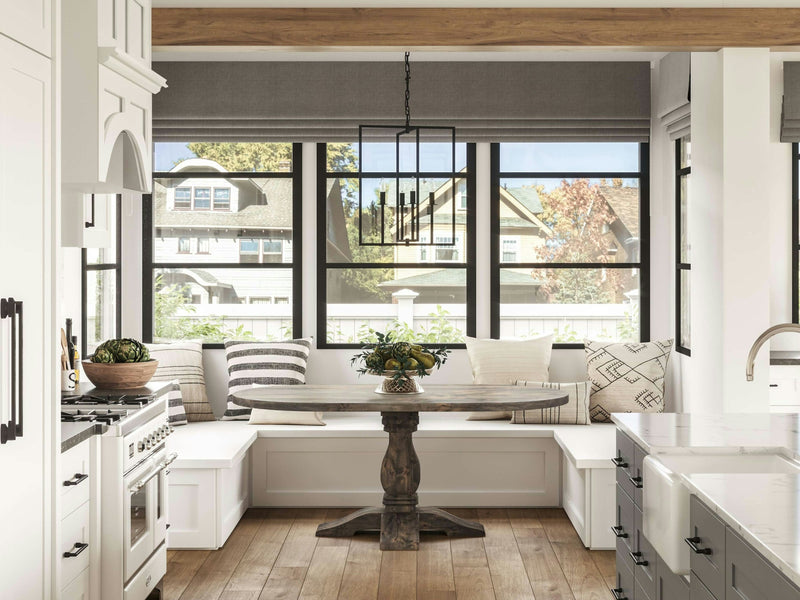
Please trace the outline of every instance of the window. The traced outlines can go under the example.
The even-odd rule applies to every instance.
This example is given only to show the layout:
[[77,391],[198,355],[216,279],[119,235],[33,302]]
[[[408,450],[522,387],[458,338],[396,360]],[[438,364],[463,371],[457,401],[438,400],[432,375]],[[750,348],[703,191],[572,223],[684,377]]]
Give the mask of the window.
[[219,210],[226,211],[230,210],[230,200],[231,192],[230,188],[215,188],[213,192],[214,196],[213,198],[214,206],[213,205],[214,210]]
[[[166,341],[180,339],[203,339],[207,347],[218,347],[224,337],[281,340],[301,334],[301,291],[300,258],[287,250],[294,241],[301,243],[301,204],[299,159],[300,145],[202,142],[182,143],[155,143],[153,194],[144,198],[143,231],[144,238],[143,335],[146,341]],[[192,190],[193,212],[169,211],[170,197],[185,199],[184,189]],[[274,260],[273,250],[279,246],[283,251],[279,260]],[[198,166],[197,158],[207,159]]]
[[190,210],[192,206],[192,190],[188,187],[179,187],[175,188],[174,205],[174,210]]
[[691,286],[691,247],[688,235],[688,183],[691,172],[691,143],[688,135],[675,141],[675,187],[676,259],[676,278],[675,282],[676,298],[675,310],[676,320],[676,351],[691,356],[691,300],[690,296]]
[[[411,244],[391,246],[360,245],[358,228],[368,242],[379,242],[383,218],[385,236],[396,237],[394,201],[397,183],[394,144],[375,143],[359,173],[358,144],[318,144],[318,239],[326,241],[318,246],[318,348],[357,347],[374,339],[374,331],[392,331],[399,338],[456,347],[475,331],[475,229],[473,200],[475,196],[475,144],[458,144],[455,166],[446,144],[422,144],[422,167],[431,170],[420,175],[420,241],[434,240],[434,245]],[[458,187],[463,188],[468,210],[459,211]],[[359,215],[359,186],[363,191],[364,204]],[[387,206],[380,208],[381,191],[386,192]],[[427,212],[431,193],[434,199],[432,210]],[[400,187],[408,180],[405,174],[401,174]],[[452,216],[456,216],[455,233]]]
[[113,233],[111,244],[108,248],[82,248],[82,323],[81,356],[85,357],[91,354],[97,346],[105,340],[121,337],[121,219],[121,196],[117,196],[108,206],[114,225],[111,229]]
[[204,187],[194,187],[193,192],[194,203],[193,206],[194,210],[210,210],[210,196],[211,192],[210,188]]
[[492,143],[491,264],[491,332],[494,339],[526,338],[553,332],[557,347],[582,347],[583,338],[634,341],[649,339],[648,280],[648,144],[631,143],[569,143]]
[[505,263],[514,263],[519,262],[519,252],[520,236],[501,236],[501,253],[502,251],[501,261]]
[[468,198],[465,181],[460,181],[457,186],[456,197],[456,209],[460,211],[466,211],[468,204]]

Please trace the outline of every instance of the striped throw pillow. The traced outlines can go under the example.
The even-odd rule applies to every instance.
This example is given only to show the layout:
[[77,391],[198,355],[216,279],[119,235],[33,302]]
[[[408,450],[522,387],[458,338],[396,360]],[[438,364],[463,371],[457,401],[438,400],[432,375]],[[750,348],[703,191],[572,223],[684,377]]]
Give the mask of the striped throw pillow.
[[515,383],[519,386],[541,389],[558,390],[568,393],[568,403],[560,406],[519,411],[513,411],[511,422],[517,424],[563,424],[590,425],[590,413],[589,408],[591,389],[591,381],[571,383],[545,382],[533,382],[520,380]]
[[243,340],[224,340],[229,378],[228,387],[229,393],[227,407],[222,420],[250,420],[251,409],[235,404],[230,396],[253,386],[283,385],[304,384],[307,362],[311,347],[312,338],[305,338],[278,342],[263,342]]
[[171,426],[178,426],[188,424],[187,417],[183,403],[181,390],[179,382],[176,380],[173,384],[172,389],[167,393],[168,413],[168,421]]
[[198,341],[183,341],[166,344],[147,344],[151,357],[159,362],[157,370],[151,381],[178,381],[180,385],[181,399],[188,422],[215,421],[215,416],[207,397],[202,358],[202,343]]

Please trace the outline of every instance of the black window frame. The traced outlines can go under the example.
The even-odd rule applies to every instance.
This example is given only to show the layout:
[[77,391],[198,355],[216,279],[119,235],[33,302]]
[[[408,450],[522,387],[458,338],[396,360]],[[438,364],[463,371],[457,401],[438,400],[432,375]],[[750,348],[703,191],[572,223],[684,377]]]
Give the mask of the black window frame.
[[[490,216],[491,237],[490,260],[490,330],[492,339],[500,339],[501,309],[501,298],[500,271],[505,268],[558,269],[638,269],[640,294],[639,311],[639,341],[645,342],[650,340],[650,161],[648,142],[639,142],[639,170],[634,172],[618,171],[547,171],[503,172],[500,168],[500,143],[492,143],[490,151],[491,191]],[[566,263],[544,262],[502,263],[500,215],[500,182],[504,179],[547,179],[637,179],[639,183],[639,221],[640,233],[638,262],[614,263]],[[553,343],[553,349],[584,349],[584,343]]]
[[[467,203],[466,215],[467,219],[465,247],[466,259],[463,263],[423,261],[412,263],[329,263],[327,259],[327,183],[329,179],[358,178],[360,174],[356,171],[327,171],[327,143],[318,143],[317,148],[317,288],[317,349],[361,349],[364,343],[331,343],[327,341],[327,272],[329,267],[334,268],[441,268],[462,269],[466,271],[466,337],[474,337],[476,329],[476,268],[477,246],[476,199],[476,178],[477,156],[475,143],[466,143],[466,173],[454,172],[445,176],[466,179]],[[446,347],[450,349],[466,349],[466,343],[425,343],[428,348]],[[368,173],[362,178],[395,177],[395,173]],[[435,252],[436,246],[428,246],[428,252]],[[454,209],[458,208],[454,197]],[[428,176],[445,174],[435,174],[427,173]]]
[[691,164],[685,167],[681,166],[683,162],[682,143],[683,138],[677,138],[675,144],[675,264],[675,351],[686,356],[691,356],[691,348],[682,345],[681,335],[683,322],[682,307],[683,296],[681,280],[683,271],[691,273],[691,262],[685,263],[681,261],[681,240],[682,232],[681,223],[682,211],[681,207],[682,179],[691,175]]
[[122,328],[121,324],[122,316],[122,260],[121,256],[122,246],[122,228],[121,223],[122,195],[118,194],[115,199],[116,205],[115,222],[115,263],[107,263],[88,264],[87,259],[88,252],[86,248],[81,248],[81,330],[82,334],[81,345],[81,356],[86,358],[88,349],[88,317],[87,313],[88,303],[87,285],[89,271],[100,271],[115,270],[115,294],[116,298],[115,317],[115,336],[120,339]]
[[[142,258],[142,336],[144,343],[152,343],[154,320],[153,274],[156,269],[165,268],[196,268],[257,269],[268,270],[284,268],[292,270],[292,338],[303,338],[302,319],[302,149],[302,143],[292,143],[292,171],[212,172],[191,172],[192,178],[224,179],[247,178],[269,179],[280,178],[292,178],[292,236],[293,254],[291,263],[222,263],[200,262],[154,263],[153,258],[153,193],[142,196],[142,237],[143,241]],[[156,179],[185,178],[186,174],[167,172],[152,172],[153,183]],[[202,349],[223,349],[225,344],[216,342],[203,342]]]
[[792,271],[791,312],[791,321],[794,323],[800,323],[800,274],[797,272],[800,267],[800,156],[800,144],[795,142],[791,144],[792,162],[792,244],[792,250],[791,267]]

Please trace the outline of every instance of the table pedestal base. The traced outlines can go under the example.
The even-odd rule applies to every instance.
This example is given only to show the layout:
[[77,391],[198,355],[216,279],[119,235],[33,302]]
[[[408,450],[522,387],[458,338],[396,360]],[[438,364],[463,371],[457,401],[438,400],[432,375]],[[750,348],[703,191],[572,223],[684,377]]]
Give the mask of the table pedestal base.
[[419,531],[441,532],[450,536],[471,537],[482,537],[486,535],[481,524],[463,519],[437,508],[419,508],[417,494],[420,478],[420,464],[413,445],[412,435],[417,429],[419,417],[417,412],[382,412],[384,430],[389,433],[389,444],[381,467],[381,482],[384,490],[383,507],[361,509],[345,517],[319,526],[316,535],[320,537],[352,537],[356,532],[371,531],[380,531],[380,549],[385,550],[417,550],[419,545]]

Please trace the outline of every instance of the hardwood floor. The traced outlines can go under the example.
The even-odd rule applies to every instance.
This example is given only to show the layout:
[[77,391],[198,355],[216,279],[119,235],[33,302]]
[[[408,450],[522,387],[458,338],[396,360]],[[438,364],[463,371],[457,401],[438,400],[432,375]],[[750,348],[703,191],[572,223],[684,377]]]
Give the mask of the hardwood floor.
[[451,509],[460,517],[478,519],[486,527],[486,538],[450,539],[442,535],[424,535],[418,552],[379,551],[377,534],[359,535],[353,538],[317,538],[314,533],[318,524],[348,514],[349,509],[250,509],[219,551],[169,551],[164,588],[165,600],[575,600],[608,600],[615,580],[614,551],[586,551],[562,509]]

